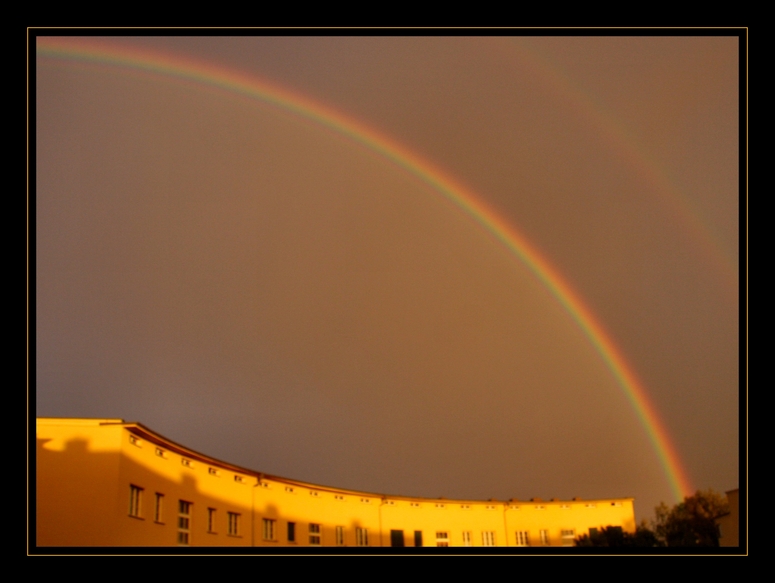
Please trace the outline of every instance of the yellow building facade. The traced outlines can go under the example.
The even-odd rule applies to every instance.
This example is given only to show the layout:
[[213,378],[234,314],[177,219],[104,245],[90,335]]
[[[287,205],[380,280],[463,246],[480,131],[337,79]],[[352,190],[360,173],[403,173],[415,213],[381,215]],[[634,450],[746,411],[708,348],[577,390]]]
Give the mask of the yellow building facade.
[[417,498],[368,493],[316,485],[256,472],[211,458],[175,443],[141,425],[117,419],[66,419],[42,418],[37,420],[36,513],[36,538],[38,546],[202,546],[303,547],[572,546],[575,538],[605,526],[621,527],[625,532],[635,532],[633,498],[582,500],[479,501]]

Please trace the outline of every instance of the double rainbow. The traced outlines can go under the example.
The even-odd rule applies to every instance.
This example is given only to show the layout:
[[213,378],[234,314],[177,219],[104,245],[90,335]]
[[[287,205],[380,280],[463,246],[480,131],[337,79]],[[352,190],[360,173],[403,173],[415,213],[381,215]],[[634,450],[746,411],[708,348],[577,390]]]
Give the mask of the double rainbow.
[[262,101],[327,127],[378,153],[433,187],[480,224],[520,259],[548,289],[576,322],[608,366],[639,418],[660,461],[674,497],[678,502],[693,491],[686,472],[662,422],[642,383],[603,327],[578,295],[551,264],[511,225],[471,191],[446,173],[389,137],[322,104],[266,81],[238,71],[192,59],[134,47],[120,47],[100,40],[49,37],[37,39],[37,56],[103,64],[172,77],[184,81],[217,88]]

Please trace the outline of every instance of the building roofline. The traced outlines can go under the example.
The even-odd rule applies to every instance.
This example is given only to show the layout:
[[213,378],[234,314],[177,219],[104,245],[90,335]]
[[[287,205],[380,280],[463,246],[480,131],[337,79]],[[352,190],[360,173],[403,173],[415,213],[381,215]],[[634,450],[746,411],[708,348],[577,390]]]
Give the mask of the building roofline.
[[625,501],[634,501],[633,497],[589,499],[576,498],[569,500],[550,499],[544,500],[537,498],[526,500],[520,500],[513,498],[508,500],[450,499],[442,497],[430,498],[360,491],[311,483],[257,471],[226,462],[189,448],[166,437],[138,422],[128,422],[118,418],[64,418],[46,417],[36,419],[36,423],[47,425],[94,426],[121,426],[134,435],[180,455],[224,469],[255,477],[258,481],[267,480],[323,492],[382,499],[420,502],[424,503],[496,505],[512,506],[533,504],[552,505]]

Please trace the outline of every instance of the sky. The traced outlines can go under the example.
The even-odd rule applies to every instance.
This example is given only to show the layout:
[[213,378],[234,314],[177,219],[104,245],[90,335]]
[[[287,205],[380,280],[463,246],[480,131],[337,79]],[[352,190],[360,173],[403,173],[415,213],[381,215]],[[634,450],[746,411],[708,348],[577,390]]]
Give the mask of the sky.
[[[37,416],[106,417],[136,421],[195,450],[257,471],[330,486],[398,495],[468,499],[635,497],[637,519],[650,518],[658,502],[675,503],[676,470],[685,473],[686,487],[726,491],[739,486],[740,319],[739,54],[737,37],[314,37],[142,37],[58,39],[71,48],[52,52],[39,37],[35,76],[35,395]],[[616,375],[626,368],[631,384]]]

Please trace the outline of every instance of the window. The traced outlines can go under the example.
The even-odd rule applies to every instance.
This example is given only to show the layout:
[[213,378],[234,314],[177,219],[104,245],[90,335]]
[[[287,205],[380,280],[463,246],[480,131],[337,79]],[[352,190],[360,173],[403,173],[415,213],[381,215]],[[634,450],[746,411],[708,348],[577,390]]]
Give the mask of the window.
[[358,527],[356,530],[356,546],[369,546],[368,537],[368,529]]
[[275,541],[275,527],[276,521],[272,519],[263,518],[263,539],[269,541]]
[[130,493],[129,516],[141,518],[141,510],[142,496],[143,488],[134,485],[130,485]]
[[167,458],[167,455],[165,451],[160,448],[156,448],[155,451],[155,453],[158,457]]
[[482,546],[495,546],[495,531],[482,531]]
[[391,543],[391,547],[404,547],[404,534],[403,530],[393,529],[390,531]]
[[309,526],[309,544],[312,545],[319,546],[321,543],[321,534],[320,524],[312,524],[312,522]]
[[575,529],[565,529],[561,531],[562,539],[562,546],[574,546],[575,533]]
[[181,458],[181,464],[186,467],[192,468],[193,466],[192,462],[189,460],[185,458]]
[[208,508],[208,533],[216,533],[216,508]]
[[469,531],[465,531],[462,533],[463,537],[463,546],[472,546],[472,539],[471,532]]
[[190,545],[190,529],[191,511],[192,503],[183,500],[179,500],[178,531],[178,545]]
[[287,538],[288,542],[296,542],[295,531],[295,526],[296,526],[295,522],[288,522],[287,525]]
[[238,513],[228,512],[228,536],[240,536],[240,523],[241,515]]
[[163,505],[164,495],[160,493],[156,492],[155,495],[155,504],[154,521],[157,523],[163,523]]
[[219,475],[219,471],[216,468],[210,467],[208,468],[208,472],[210,475],[217,476]]
[[449,547],[449,535],[447,531],[436,531],[436,547]]
[[529,546],[528,531],[516,531],[516,546]]
[[339,546],[344,546],[344,527],[342,526],[336,526],[335,533],[336,531],[336,545]]
[[544,530],[539,531],[540,540],[541,544],[545,546],[549,545],[549,543],[548,530]]
[[423,545],[423,536],[422,531],[418,530],[417,530],[415,531],[414,532],[414,541],[415,547],[422,547]]
[[129,442],[133,445],[138,446],[136,447],[141,447],[140,440],[135,436],[130,434],[129,437]]

